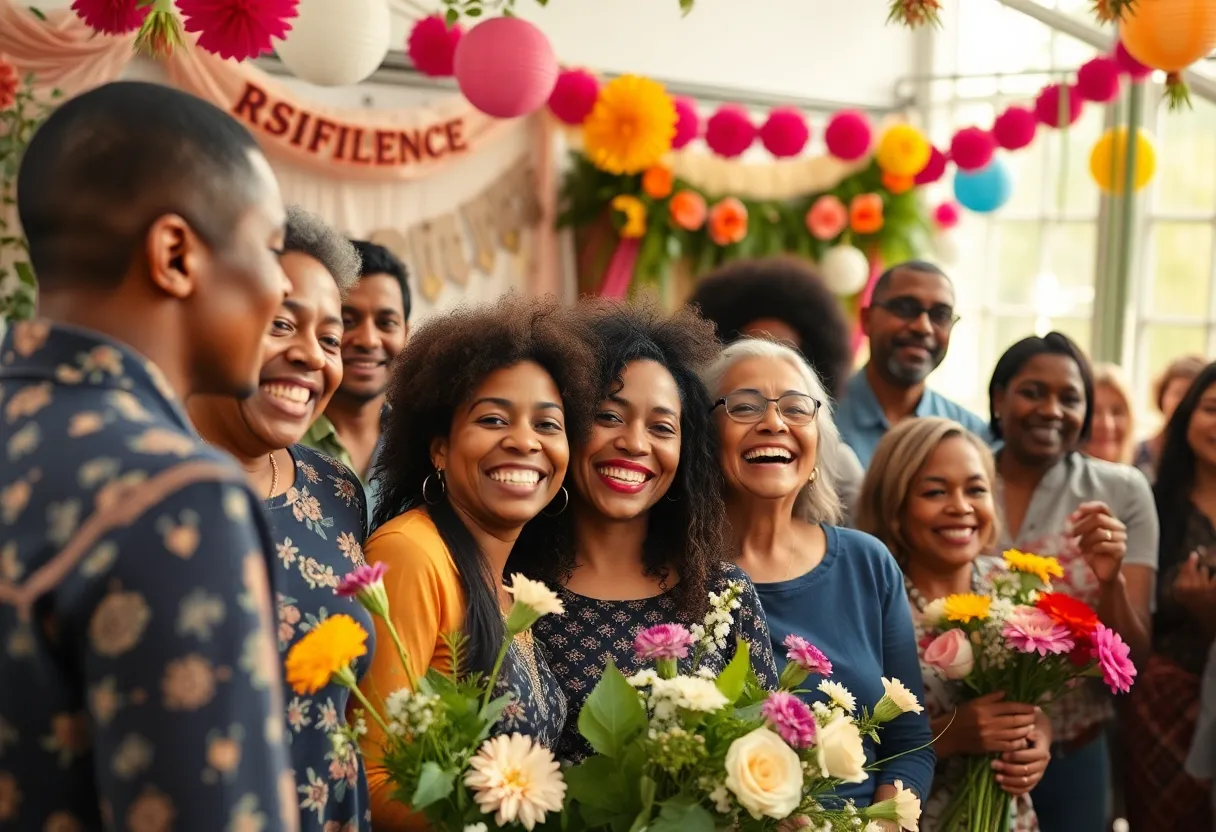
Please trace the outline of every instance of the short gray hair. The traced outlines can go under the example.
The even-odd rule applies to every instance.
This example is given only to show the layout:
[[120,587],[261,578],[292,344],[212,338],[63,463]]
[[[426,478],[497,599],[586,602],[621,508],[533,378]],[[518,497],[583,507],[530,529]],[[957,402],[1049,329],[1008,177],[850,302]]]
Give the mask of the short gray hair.
[[731,391],[721,390],[721,384],[728,370],[739,361],[752,358],[760,358],[786,362],[802,376],[803,391],[821,403],[816,420],[819,435],[816,461],[818,472],[815,482],[804,487],[800,493],[794,509],[795,516],[812,523],[839,524],[844,514],[837,487],[843,466],[843,443],[833,417],[833,403],[816,372],[796,350],[769,339],[743,338],[726,346],[715,361],[702,372],[702,379],[714,400]]
[[347,237],[334,229],[320,217],[295,205],[289,205],[287,209],[287,219],[284,252],[296,252],[304,254],[319,262],[331,275],[337,284],[341,295],[345,297],[358,280],[361,272],[361,259],[359,253]]

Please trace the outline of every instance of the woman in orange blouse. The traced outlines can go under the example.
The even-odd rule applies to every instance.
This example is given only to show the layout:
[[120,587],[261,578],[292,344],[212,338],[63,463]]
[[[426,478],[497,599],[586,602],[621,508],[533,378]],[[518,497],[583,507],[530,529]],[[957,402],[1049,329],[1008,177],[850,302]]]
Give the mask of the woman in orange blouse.
[[[449,672],[452,658],[442,635],[460,629],[469,639],[459,672],[490,672],[505,633],[503,617],[512,600],[503,589],[503,569],[523,526],[542,511],[564,511],[569,495],[562,486],[569,460],[568,434],[585,428],[597,394],[590,382],[592,355],[577,319],[551,300],[527,299],[511,295],[490,306],[461,310],[433,318],[418,329],[399,359],[388,403],[392,412],[374,474],[380,494],[374,523],[379,527],[365,545],[366,561],[386,563],[385,584],[393,620],[416,676],[432,667]],[[499,693],[510,692],[514,698],[499,721],[498,730],[528,734],[547,746],[555,743],[565,725],[565,700],[544,659],[526,632],[515,639],[501,674]],[[371,723],[364,744],[373,826],[379,832],[426,829],[426,822],[394,797],[395,787],[381,761],[382,733]],[[360,686],[374,704],[408,683],[395,650],[380,650]],[[389,645],[390,637],[377,620],[377,637]]]

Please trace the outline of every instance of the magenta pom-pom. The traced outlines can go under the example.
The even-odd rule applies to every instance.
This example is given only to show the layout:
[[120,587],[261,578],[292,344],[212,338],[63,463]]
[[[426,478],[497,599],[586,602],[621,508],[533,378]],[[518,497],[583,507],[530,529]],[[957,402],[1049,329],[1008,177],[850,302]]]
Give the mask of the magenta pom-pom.
[[464,30],[459,24],[449,27],[441,15],[433,15],[418,20],[411,31],[407,41],[407,52],[414,67],[423,74],[434,77],[447,77],[453,75],[455,52]]
[[760,130],[760,138],[766,149],[774,156],[780,158],[792,157],[801,153],[809,140],[810,133],[805,116],[800,110],[790,107],[779,107],[771,110],[766,121]]
[[960,211],[958,206],[952,202],[945,202],[938,205],[933,212],[933,220],[938,229],[947,230],[954,228],[958,223],[960,219]]
[[998,145],[991,133],[980,128],[971,126],[959,130],[952,138],[950,152],[951,158],[960,169],[966,171],[974,171],[986,167],[992,159]]
[[924,169],[914,176],[915,185],[927,185],[939,181],[945,173],[948,160],[945,154],[936,147],[932,147],[930,158]]
[[1130,54],[1121,41],[1116,44],[1113,56],[1121,72],[1129,76],[1132,80],[1137,82],[1142,81],[1150,76],[1153,70],[1142,63]]
[[866,155],[870,150],[873,139],[873,131],[869,119],[864,113],[857,111],[842,111],[832,116],[825,130],[824,139],[827,149],[832,156],[844,161],[855,161]]
[[514,118],[530,114],[544,106],[555,86],[559,70],[557,59],[547,38],[536,26],[520,18],[503,16],[487,19],[476,25],[461,37],[455,52],[454,72],[462,94],[478,110],[496,118]]
[[674,101],[677,118],[675,135],[672,141],[672,147],[677,150],[684,147],[700,136],[701,128],[700,117],[693,100],[685,97],[676,97]]
[[717,155],[727,158],[734,158],[743,154],[755,141],[757,131],[744,108],[737,105],[722,105],[709,119],[706,126],[706,144]]
[[549,109],[557,119],[568,125],[581,125],[593,109],[598,97],[600,83],[595,76],[584,70],[566,70],[560,74],[548,102]]
[[998,145],[1005,150],[1016,150],[1026,147],[1033,141],[1037,131],[1038,121],[1034,111],[1025,107],[1014,105],[1008,108],[994,120],[991,132]]
[[1097,56],[1081,66],[1077,72],[1076,89],[1083,100],[1099,103],[1108,103],[1118,96],[1120,89],[1120,71],[1118,62],[1111,56]]
[[[1055,128],[1061,127],[1060,118],[1062,88],[1060,84],[1052,84],[1043,88],[1036,99],[1034,107],[1035,116],[1039,123]],[[1081,116],[1083,105],[1083,101],[1079,92],[1075,86],[1067,86],[1067,125],[1075,124]]]

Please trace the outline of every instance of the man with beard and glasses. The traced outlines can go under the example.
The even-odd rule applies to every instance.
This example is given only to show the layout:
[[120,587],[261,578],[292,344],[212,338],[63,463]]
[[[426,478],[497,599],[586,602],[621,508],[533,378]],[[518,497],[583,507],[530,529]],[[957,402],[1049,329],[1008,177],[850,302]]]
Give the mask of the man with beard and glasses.
[[369,482],[380,447],[387,386],[393,361],[404,348],[408,336],[411,299],[406,266],[385,247],[366,241],[352,240],[362,259],[361,277],[345,299],[342,308],[344,328],[342,355],[344,373],[341,384],[323,413],[313,424],[301,442],[344,463],[359,477],[368,493],[369,512],[374,509],[374,491]]
[[908,261],[886,270],[876,282],[869,305],[861,311],[861,327],[869,339],[870,357],[865,366],[849,380],[836,416],[842,437],[855,452],[863,465],[867,467],[880,440],[893,425],[908,417],[935,416],[954,420],[988,442],[990,436],[983,419],[926,387],[925,380],[946,356],[951,331],[958,317],[954,313],[954,292],[950,279],[935,265],[921,261]]

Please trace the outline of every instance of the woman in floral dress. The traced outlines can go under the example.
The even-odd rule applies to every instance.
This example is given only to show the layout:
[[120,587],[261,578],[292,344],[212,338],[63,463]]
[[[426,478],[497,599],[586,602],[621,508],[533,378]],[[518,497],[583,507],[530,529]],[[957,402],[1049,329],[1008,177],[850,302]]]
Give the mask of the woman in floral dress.
[[[364,492],[357,478],[346,466],[298,443],[341,382],[341,297],[359,277],[359,256],[347,240],[316,217],[291,208],[280,262],[293,287],[267,334],[259,389],[246,400],[198,396],[188,403],[190,415],[205,440],[228,451],[240,462],[261,494],[278,556],[278,568],[271,576],[278,603],[278,645],[281,657],[311,628],[333,614],[351,615],[369,634],[367,654],[357,662],[356,676],[363,676],[375,647],[371,617],[356,601],[333,594],[340,578],[362,562],[366,512]],[[357,745],[340,739],[348,730],[345,714],[349,690],[332,683],[311,696],[287,694],[287,726],[299,800],[301,829],[307,832],[353,832],[371,829],[366,778]],[[255,726],[233,726],[234,740],[259,729]]]
[[995,543],[997,532],[992,486],[995,476],[990,451],[977,437],[953,421],[930,416],[901,422],[881,440],[863,486],[857,514],[858,528],[882,540],[900,563],[918,645],[925,692],[924,704],[933,728],[938,765],[919,825],[923,832],[935,832],[966,771],[966,758],[976,755],[1001,755],[993,762],[998,782],[1013,798],[1011,832],[1037,832],[1038,823],[1028,795],[1042,777],[1050,760],[1051,722],[1033,705],[1006,701],[999,695],[967,700],[960,681],[949,681],[924,662],[924,651],[932,638],[923,627],[925,606],[950,594],[985,590],[987,577],[998,564],[994,558],[981,554]]

